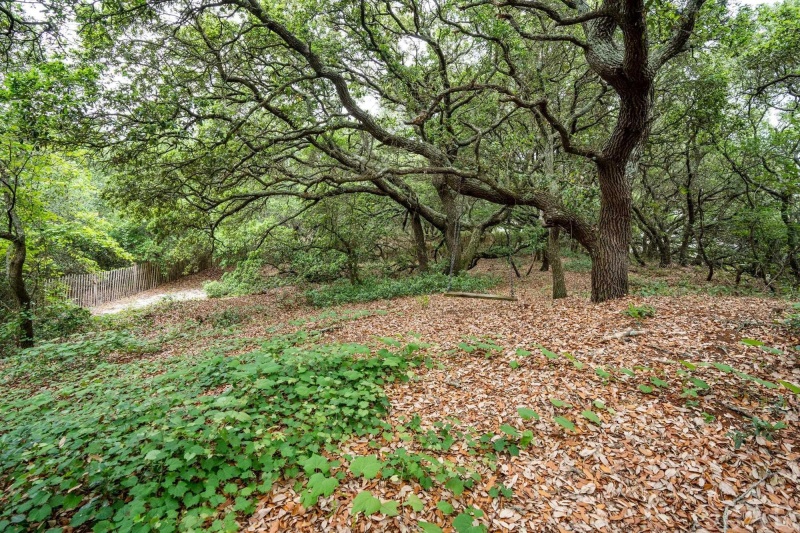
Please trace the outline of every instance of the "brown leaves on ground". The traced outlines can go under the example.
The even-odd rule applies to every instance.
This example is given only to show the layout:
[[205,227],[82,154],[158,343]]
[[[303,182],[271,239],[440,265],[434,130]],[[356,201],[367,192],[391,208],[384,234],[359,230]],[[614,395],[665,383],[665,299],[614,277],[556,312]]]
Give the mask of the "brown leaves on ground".
[[[435,523],[452,532],[451,519],[435,507],[440,500],[453,504],[456,514],[471,505],[487,514],[478,520],[492,531],[723,531],[800,531],[800,433],[798,429],[799,397],[782,388],[771,389],[714,367],[701,367],[691,373],[711,385],[687,406],[678,370],[685,369],[678,361],[719,363],[762,380],[800,383],[800,365],[795,347],[800,341],[774,322],[787,303],[770,298],[697,296],[629,298],[593,306],[582,296],[553,301],[549,298],[549,273],[535,272],[517,284],[518,302],[450,299],[435,295],[428,299],[406,298],[338,308],[386,310],[386,316],[365,316],[325,332],[325,341],[380,344],[376,337],[415,334],[433,345],[428,351],[435,364],[431,370],[420,368],[416,379],[389,387],[392,423],[419,414],[425,427],[452,416],[481,432],[497,432],[502,423],[534,431],[536,443],[516,457],[501,455],[494,472],[457,442],[442,458],[478,470],[482,480],[457,497],[439,484],[427,491],[412,483],[359,479],[349,474],[334,494],[309,510],[302,507],[293,480],[278,482],[246,526],[247,531],[418,531],[419,520]],[[320,313],[300,304],[283,290],[266,295],[180,304],[180,315],[208,315],[222,308],[264,308],[242,325],[244,336],[257,337],[279,322],[287,330],[291,320]],[[400,516],[350,516],[351,501],[363,489],[382,499],[401,502]],[[771,442],[762,436],[749,439],[736,451],[729,433],[748,429],[748,415],[789,424]],[[491,357],[457,348],[471,338],[490,339],[504,349]],[[629,304],[654,306],[657,315],[639,322],[621,313]],[[363,455],[377,452],[364,439],[347,442],[342,452]],[[587,291],[588,274],[567,274],[571,294]],[[412,491],[425,502],[424,511],[415,512],[401,504]],[[780,355],[740,343],[745,338],[758,339],[784,352]],[[512,498],[491,498],[488,490],[499,482],[513,490]],[[537,348],[537,344],[559,354],[570,353],[579,364],[563,357],[550,361]],[[557,414],[575,422],[576,432],[569,432],[552,421]],[[523,422],[516,409],[533,408],[542,418]],[[601,427],[579,416],[582,410],[593,410],[602,420]],[[408,444],[380,439],[382,453]],[[631,329],[645,331],[640,335],[603,339]],[[654,376],[671,384],[663,390],[649,380]],[[570,403],[571,408],[553,406],[551,398]],[[652,386],[652,393],[643,394],[638,385]],[[610,378],[597,374],[597,367],[609,372]],[[633,370],[633,377],[620,373],[621,368]],[[517,348],[532,352],[519,357]]]

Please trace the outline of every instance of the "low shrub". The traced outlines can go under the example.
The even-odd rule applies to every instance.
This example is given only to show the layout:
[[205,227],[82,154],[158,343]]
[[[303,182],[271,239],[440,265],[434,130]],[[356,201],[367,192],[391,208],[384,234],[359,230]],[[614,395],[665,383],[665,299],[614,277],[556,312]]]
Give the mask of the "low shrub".
[[656,296],[668,296],[673,294],[673,290],[666,281],[660,280],[647,280],[641,281],[632,277],[631,284],[634,294],[645,297]]
[[796,332],[800,332],[800,302],[792,304],[793,312],[788,314],[787,318],[785,319],[784,324],[790,329]]
[[[70,301],[60,300],[49,300],[47,304],[37,308],[34,314],[34,336],[36,342],[45,341],[68,336],[80,331],[87,330],[91,322],[91,314],[89,310],[81,307]],[[18,342],[21,331],[20,326],[21,315],[18,311],[10,310],[0,318],[0,359],[18,353]]]
[[212,314],[208,317],[214,328],[229,328],[242,323],[246,317],[243,313],[235,309],[225,309],[225,310]]
[[[447,289],[449,280],[447,274],[437,273],[428,273],[411,277],[378,279],[369,277],[359,284],[351,284],[345,281],[341,281],[305,292],[305,296],[312,305],[319,307],[324,307],[348,303],[363,302],[407,296],[412,296],[436,293]],[[500,281],[499,277],[482,275],[476,276],[461,274],[452,278],[452,291],[480,292],[497,285]]]
[[312,283],[329,282],[339,279],[346,270],[347,262],[347,256],[344,254],[335,250],[323,250],[314,249],[306,251],[300,251],[295,253],[292,258],[290,268],[296,275],[299,280]]

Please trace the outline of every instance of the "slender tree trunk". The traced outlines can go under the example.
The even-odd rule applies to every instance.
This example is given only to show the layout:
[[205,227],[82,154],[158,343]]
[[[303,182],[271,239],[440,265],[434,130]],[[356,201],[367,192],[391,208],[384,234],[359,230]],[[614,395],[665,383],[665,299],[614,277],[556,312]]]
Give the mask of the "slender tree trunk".
[[428,269],[428,256],[424,231],[419,214],[414,212],[411,219],[411,223],[415,244],[416,255],[420,272],[426,272]]
[[798,236],[798,230],[797,225],[792,223],[789,213],[790,209],[790,195],[785,195],[781,197],[781,218],[786,228],[787,236],[787,243],[789,258],[789,266],[795,278],[795,284],[800,283],[800,263],[798,263]]
[[[679,264],[684,267],[688,265],[688,256],[689,244],[694,236],[695,216],[695,205],[693,197],[692,186],[694,175],[691,157],[687,147],[686,157],[687,177],[685,198],[686,196],[686,220],[684,227],[683,235],[679,253]],[[692,140],[695,140],[693,135]]]
[[705,230],[702,209],[699,213],[700,221],[700,226],[699,231],[696,236],[699,256],[706,265],[708,269],[708,273],[706,279],[708,282],[712,281],[714,273],[714,266],[713,262],[706,253],[703,242]]
[[679,260],[678,258],[679,265],[684,267],[688,265],[688,253],[689,245],[694,233],[693,226],[688,223],[684,226],[684,231],[679,251]]
[[560,244],[560,231],[558,227],[549,228],[549,233],[547,253],[547,257],[552,268],[552,291],[553,299],[558,299],[567,297],[567,292],[561,259]]
[[600,213],[598,225],[598,236],[595,248],[591,251],[592,265],[591,279],[592,291],[591,298],[593,302],[600,302],[625,296],[628,292],[628,257],[630,246],[632,202],[631,195],[631,187],[625,172],[626,161],[609,161],[598,165],[600,190]]
[[635,244],[631,244],[631,250],[633,254],[634,258],[640,266],[645,267],[646,263],[642,258]]
[[24,264],[26,257],[26,244],[24,234],[20,235],[18,232],[16,239],[12,241],[7,253],[7,275],[10,287],[16,299],[22,315],[21,322],[21,336],[19,344],[23,348],[33,347],[34,342],[34,329],[32,311],[32,301],[25,285],[23,270]]

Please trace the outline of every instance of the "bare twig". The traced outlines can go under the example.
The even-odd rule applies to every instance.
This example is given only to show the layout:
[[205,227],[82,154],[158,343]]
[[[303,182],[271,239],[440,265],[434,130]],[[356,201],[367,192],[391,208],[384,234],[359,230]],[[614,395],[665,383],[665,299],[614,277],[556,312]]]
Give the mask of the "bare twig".
[[767,471],[760,479],[751,485],[741,494],[729,504],[726,504],[722,519],[723,533],[727,533],[728,527],[728,515],[731,509],[747,497],[750,492],[772,475],[772,471]]

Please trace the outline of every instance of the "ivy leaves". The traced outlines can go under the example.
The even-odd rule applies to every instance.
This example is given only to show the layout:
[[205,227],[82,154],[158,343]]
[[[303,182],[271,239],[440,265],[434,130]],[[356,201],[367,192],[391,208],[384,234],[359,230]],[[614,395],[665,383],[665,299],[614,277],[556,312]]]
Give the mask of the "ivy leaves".
[[[404,379],[408,364],[405,355],[395,355],[385,350],[372,357],[355,356],[370,350],[354,345],[308,346],[297,349],[307,338],[301,333],[295,336],[272,338],[255,351],[233,357],[209,353],[192,360],[175,359],[165,362],[136,363],[117,378],[87,376],[86,382],[30,399],[18,390],[0,399],[0,470],[22,489],[9,494],[0,511],[0,522],[7,531],[25,531],[63,511],[73,511],[72,527],[91,526],[99,531],[132,527],[135,522],[160,523],[166,532],[170,523],[185,529],[197,529],[211,521],[213,530],[236,530],[236,515],[253,511],[256,495],[267,492],[278,476],[296,477],[301,470],[308,477],[300,502],[308,507],[337,490],[342,473],[331,475],[340,462],[329,460],[320,452],[352,433],[378,434],[385,429],[382,419],[388,403],[381,387],[390,378]],[[374,456],[354,459],[351,469],[367,478],[374,478],[383,464]],[[363,511],[374,511],[375,503],[363,495],[359,501]],[[397,513],[396,502],[379,506],[385,514]],[[228,499],[233,504],[223,512],[215,510]],[[34,437],[41,445],[29,450],[27,444]],[[36,477],[29,476],[32,469],[44,475]],[[349,379],[358,372],[359,380]]]

